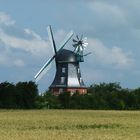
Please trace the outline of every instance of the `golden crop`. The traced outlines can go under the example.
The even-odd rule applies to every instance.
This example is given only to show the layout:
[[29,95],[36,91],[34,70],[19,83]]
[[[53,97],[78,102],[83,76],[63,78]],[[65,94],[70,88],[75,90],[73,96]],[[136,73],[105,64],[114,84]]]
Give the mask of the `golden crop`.
[[140,111],[102,111],[82,110],[0,110],[0,140],[140,140]]

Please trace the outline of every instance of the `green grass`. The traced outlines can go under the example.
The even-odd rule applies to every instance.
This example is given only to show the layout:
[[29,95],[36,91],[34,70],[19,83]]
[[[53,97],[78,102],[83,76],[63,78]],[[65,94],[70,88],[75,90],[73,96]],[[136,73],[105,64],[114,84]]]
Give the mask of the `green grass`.
[[101,111],[81,110],[0,110],[0,140],[140,140],[140,111]]

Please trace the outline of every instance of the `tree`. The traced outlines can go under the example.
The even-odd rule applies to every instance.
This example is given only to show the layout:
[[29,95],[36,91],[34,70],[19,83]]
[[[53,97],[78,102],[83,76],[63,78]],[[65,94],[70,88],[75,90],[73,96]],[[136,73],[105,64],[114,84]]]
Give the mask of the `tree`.
[[120,91],[122,89],[120,85],[120,83],[100,83],[99,85],[97,84],[91,85],[88,89],[88,93],[102,92],[106,92],[104,93],[109,92],[113,92]]
[[24,108],[28,109],[35,108],[36,106],[36,99],[38,96],[38,91],[37,86],[34,82],[30,81],[28,82],[20,82],[16,84],[16,88],[18,92],[17,97],[17,103],[20,108]]
[[70,92],[64,92],[60,94],[59,95],[58,97],[62,108],[66,109],[70,108],[70,99],[71,97]]
[[45,92],[44,96],[43,94],[44,104],[45,109],[46,108],[50,108],[51,110],[51,108],[56,109],[60,108],[60,100],[59,102],[57,95],[56,97],[53,93],[46,91],[48,92]]
[[3,82],[5,83],[1,83],[0,86],[0,108],[16,108],[17,107],[16,102],[16,92],[17,94],[16,89],[14,85],[14,84],[7,82]]

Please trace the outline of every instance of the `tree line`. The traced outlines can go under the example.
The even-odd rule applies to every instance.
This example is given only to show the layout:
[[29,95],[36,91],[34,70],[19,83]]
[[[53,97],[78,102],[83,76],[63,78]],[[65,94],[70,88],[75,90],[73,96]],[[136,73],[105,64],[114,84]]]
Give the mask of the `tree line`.
[[9,109],[100,109],[107,110],[111,109],[120,110],[136,110],[140,109],[140,88],[134,89],[133,90],[127,89],[122,88],[119,83],[106,83],[94,84],[89,87],[88,88],[88,93],[83,95],[82,95],[77,92],[76,93],[72,95],[68,92],[61,93],[60,95],[56,96],[51,93],[51,92],[47,91],[39,95],[38,89],[37,85],[34,82],[30,81],[28,82],[19,82],[16,84],[11,83],[7,82],[0,83],[0,108]]
[[28,82],[19,82],[16,84],[11,83],[7,82],[0,83],[0,108],[13,109],[29,109],[36,108],[36,104],[35,103],[38,96],[38,91],[37,86],[34,82],[30,81]]

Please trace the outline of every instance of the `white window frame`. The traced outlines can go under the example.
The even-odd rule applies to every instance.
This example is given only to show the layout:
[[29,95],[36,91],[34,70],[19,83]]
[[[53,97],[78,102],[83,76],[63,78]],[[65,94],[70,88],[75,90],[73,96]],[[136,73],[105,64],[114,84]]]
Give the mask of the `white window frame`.
[[82,78],[80,76],[80,83],[82,83]]
[[61,84],[64,84],[65,82],[65,77],[61,77]]
[[78,73],[80,73],[80,69],[78,67]]
[[65,73],[66,72],[66,68],[64,67],[62,67],[62,73]]

